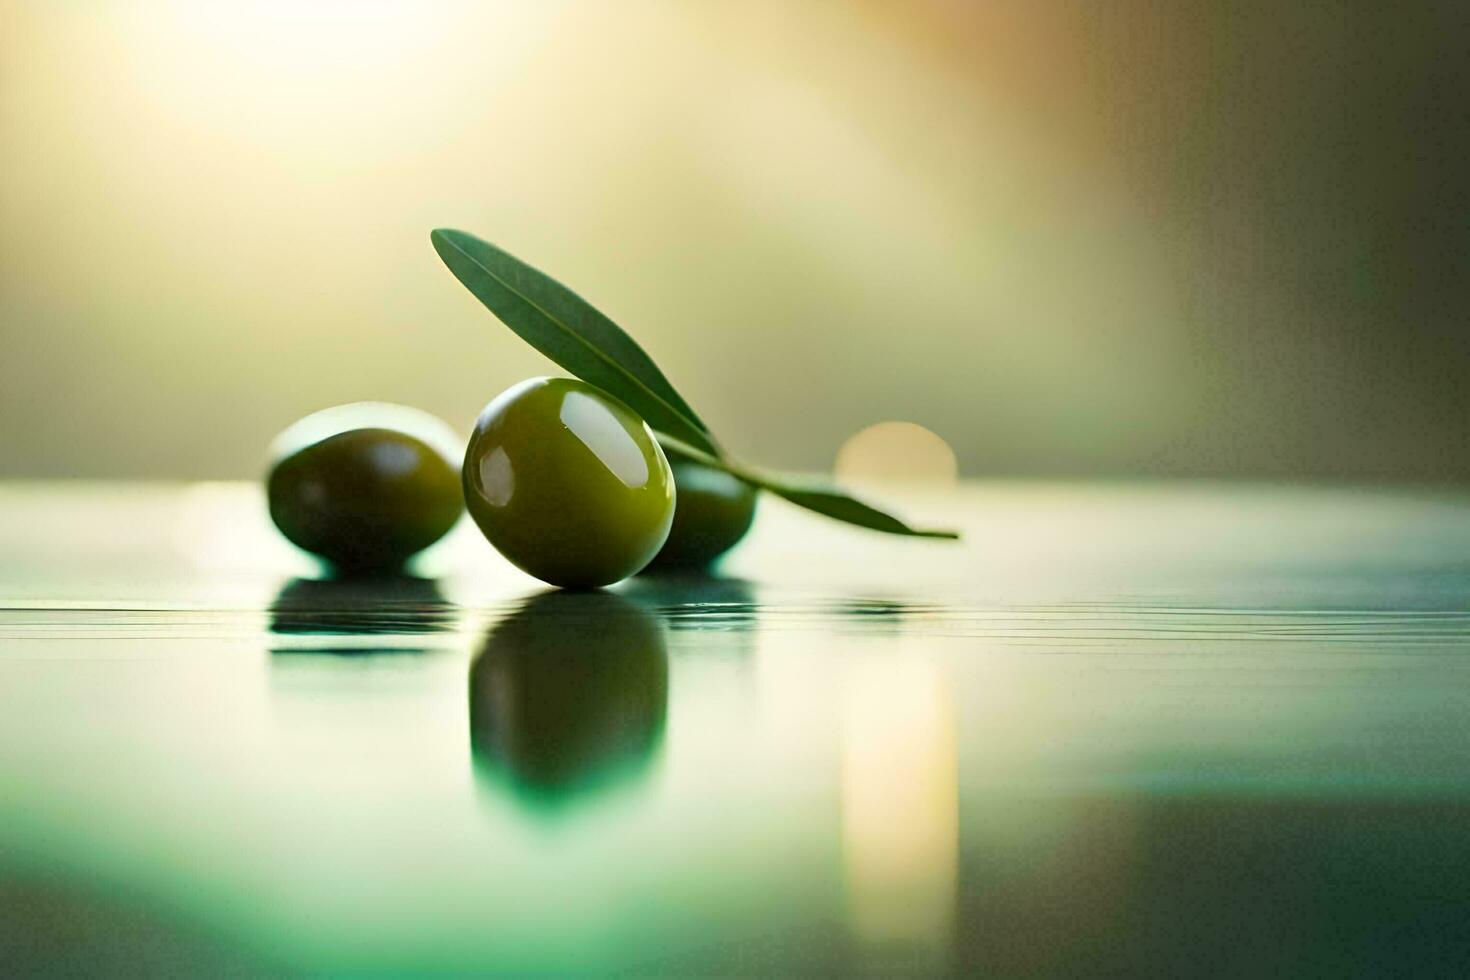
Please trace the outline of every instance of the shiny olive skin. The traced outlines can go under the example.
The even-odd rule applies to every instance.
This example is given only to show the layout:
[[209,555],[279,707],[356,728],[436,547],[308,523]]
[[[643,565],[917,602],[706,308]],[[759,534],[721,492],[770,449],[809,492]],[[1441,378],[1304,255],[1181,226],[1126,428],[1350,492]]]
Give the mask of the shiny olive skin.
[[471,751],[477,773],[509,784],[524,802],[555,805],[645,771],[663,737],[668,699],[668,661],[663,632],[656,617],[615,593],[550,591],[536,596],[489,631],[469,673],[469,724]]
[[677,490],[675,515],[667,541],[644,573],[650,573],[675,569],[688,570],[707,567],[736,545],[747,533],[754,520],[757,495],[756,489],[731,475],[698,462],[665,445],[664,449],[669,459]]
[[356,403],[314,413],[287,429],[276,441],[266,485],[271,518],[284,535],[297,546],[316,555],[343,573],[360,574],[393,571],[448,532],[463,510],[462,492],[454,463],[456,436],[442,421],[411,408],[381,403]]
[[675,484],[667,459],[646,424],[628,408],[595,387],[571,378],[532,378],[505,391],[487,406],[477,421],[465,455],[462,476],[467,509],[488,540],[514,565],[538,579],[565,588],[597,588],[626,578],[644,568],[666,541],[675,510]]

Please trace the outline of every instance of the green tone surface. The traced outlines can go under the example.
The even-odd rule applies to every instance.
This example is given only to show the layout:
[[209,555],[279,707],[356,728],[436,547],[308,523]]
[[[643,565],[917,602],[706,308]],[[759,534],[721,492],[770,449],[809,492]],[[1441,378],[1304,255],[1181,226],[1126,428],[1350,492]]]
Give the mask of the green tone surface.
[[273,461],[266,480],[270,515],[280,530],[294,544],[347,572],[392,571],[445,535],[462,514],[463,502],[456,471],[458,440],[446,424],[425,413],[403,406],[370,402],[340,406],[312,414],[285,430],[272,448]]
[[636,578],[603,595],[554,595],[494,557],[467,521],[423,558],[420,578],[384,583],[310,581],[311,565],[268,526],[258,486],[0,486],[0,941],[8,971],[322,973],[962,975],[1459,975],[1470,947],[1470,501],[1463,495],[1249,486],[994,484],[902,503],[963,528],[965,543],[948,549],[813,521],[773,499],[717,579]]
[[563,378],[532,378],[498,395],[479,416],[464,456],[463,491],[471,516],[497,550],[517,567],[550,584],[570,588],[589,588],[613,584],[643,569],[666,541],[674,511],[675,489],[668,462],[645,423],[620,403],[584,382]]

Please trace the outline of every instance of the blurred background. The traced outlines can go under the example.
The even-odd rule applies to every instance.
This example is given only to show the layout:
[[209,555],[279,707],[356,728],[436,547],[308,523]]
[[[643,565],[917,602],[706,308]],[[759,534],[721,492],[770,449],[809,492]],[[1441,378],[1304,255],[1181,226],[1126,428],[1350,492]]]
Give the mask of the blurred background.
[[357,398],[401,401],[433,411],[464,431],[490,396],[523,377],[555,370],[497,323],[441,266],[427,239],[435,225],[466,228],[560,277],[628,328],[729,445],[773,466],[826,469],[854,433],[886,420],[916,423],[949,444],[964,475],[1177,475],[1461,481],[1470,479],[1470,82],[1461,2],[1300,4],[1205,0],[1082,2],[431,2],[0,0],[0,476],[237,477],[258,475],[271,436],[305,412]]

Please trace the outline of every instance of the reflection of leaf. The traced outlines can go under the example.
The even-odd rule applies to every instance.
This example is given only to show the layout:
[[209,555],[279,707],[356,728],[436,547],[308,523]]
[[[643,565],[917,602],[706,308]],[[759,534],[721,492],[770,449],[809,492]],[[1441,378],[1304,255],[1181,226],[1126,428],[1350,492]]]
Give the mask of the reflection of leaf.
[[643,349],[623,330],[566,286],[475,236],[451,229],[437,229],[430,234],[434,247],[449,269],[483,304],[519,336],[567,371],[624,402],[660,433],[678,442],[691,458],[728,473],[806,509],[854,525],[893,534],[946,539],[959,538],[954,531],[918,529],[833,487],[769,474],[739,465],[722,451],[704,423],[677,392]]
[[435,249],[454,275],[494,314],[532,346],[569,372],[624,402],[654,428],[669,433],[710,453],[719,452],[705,425],[672,386],[650,358],[628,334],[566,286],[475,236],[451,229],[437,229],[430,235]]

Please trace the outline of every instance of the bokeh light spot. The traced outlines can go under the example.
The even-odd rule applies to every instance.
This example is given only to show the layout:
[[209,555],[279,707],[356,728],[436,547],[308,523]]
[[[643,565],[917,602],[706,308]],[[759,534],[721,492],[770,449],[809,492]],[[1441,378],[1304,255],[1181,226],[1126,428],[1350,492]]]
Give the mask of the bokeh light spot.
[[946,441],[935,433],[917,424],[900,421],[887,421],[864,428],[849,438],[838,451],[835,463],[835,475],[842,482],[856,485],[889,484],[919,484],[932,487],[950,486],[957,482],[958,470],[956,456]]

